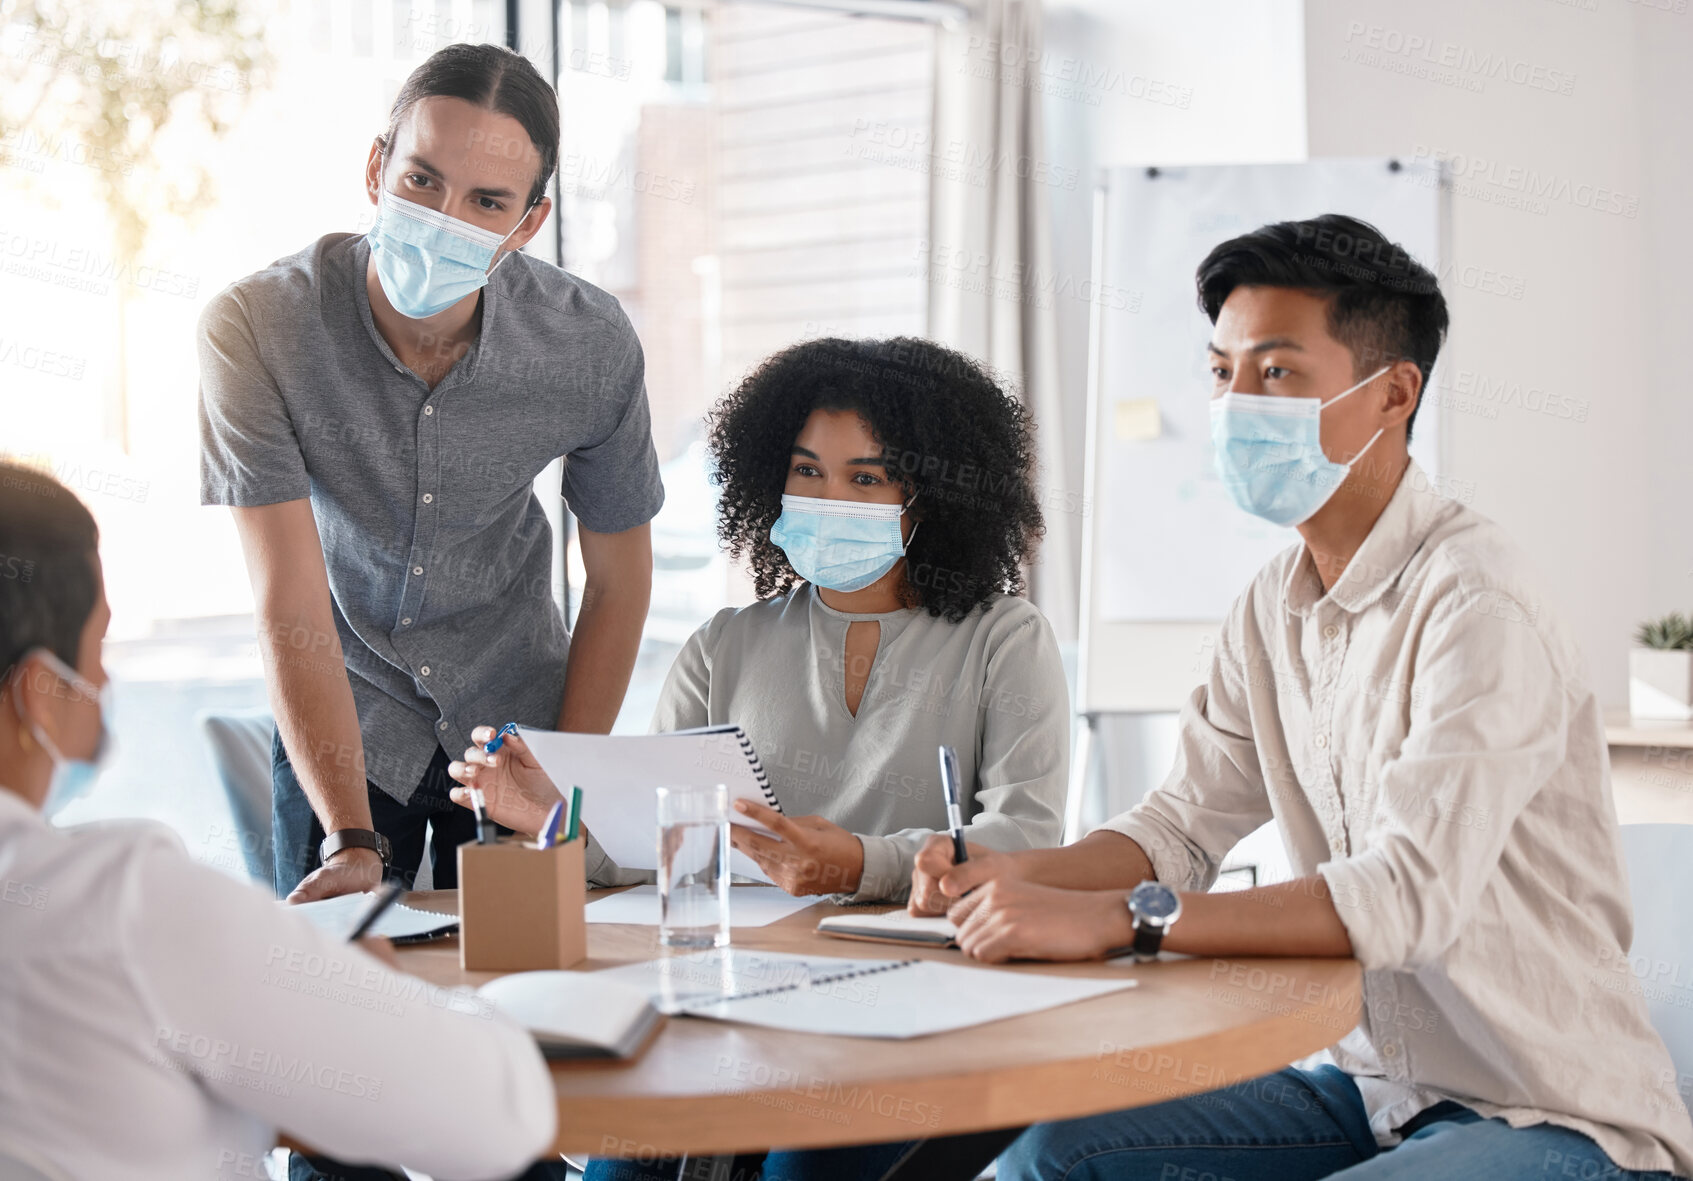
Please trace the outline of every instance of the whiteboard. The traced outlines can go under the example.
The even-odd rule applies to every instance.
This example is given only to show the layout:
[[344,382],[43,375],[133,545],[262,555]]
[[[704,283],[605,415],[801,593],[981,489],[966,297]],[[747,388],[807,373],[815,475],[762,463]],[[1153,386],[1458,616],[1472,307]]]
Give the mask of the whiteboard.
[[[1097,290],[1121,290],[1138,296],[1139,314],[1111,316],[1108,332],[1096,303],[1091,336],[1086,485],[1091,512],[1084,536],[1079,708],[1084,713],[1176,710],[1205,672],[1218,621],[1260,567],[1299,538],[1295,531],[1271,525],[1236,508],[1215,476],[1209,433],[1208,319],[1197,306],[1193,273],[1214,245],[1267,223],[1338,211],[1371,222],[1439,276],[1443,252],[1443,191],[1438,166],[1381,158],[1330,159],[1292,164],[1108,169],[1096,197],[1094,278]],[[1425,396],[1417,418],[1411,453],[1430,474],[1439,472],[1441,421],[1436,399]]]

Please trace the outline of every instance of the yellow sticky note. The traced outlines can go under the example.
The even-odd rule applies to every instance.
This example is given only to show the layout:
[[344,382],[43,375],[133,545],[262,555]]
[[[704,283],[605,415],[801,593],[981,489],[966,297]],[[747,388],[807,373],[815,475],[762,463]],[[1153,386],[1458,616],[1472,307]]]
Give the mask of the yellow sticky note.
[[1143,398],[1118,400],[1115,404],[1115,435],[1119,440],[1132,441],[1142,441],[1155,439],[1161,436],[1161,419],[1158,401],[1153,396]]

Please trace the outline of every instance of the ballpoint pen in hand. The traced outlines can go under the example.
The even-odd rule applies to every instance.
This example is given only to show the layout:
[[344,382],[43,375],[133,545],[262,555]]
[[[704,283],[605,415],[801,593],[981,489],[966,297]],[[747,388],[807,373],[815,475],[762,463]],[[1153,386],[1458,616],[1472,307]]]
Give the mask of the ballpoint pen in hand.
[[481,788],[472,785],[469,789],[473,808],[475,814],[476,844],[487,844],[492,842],[491,826],[487,817],[485,796]]
[[942,744],[939,748],[940,768],[944,800],[947,811],[947,822],[954,848],[955,864],[962,864],[968,860],[967,848],[963,832],[964,827],[959,797],[959,770],[954,748]]
[[491,754],[496,752],[502,747],[507,736],[516,733],[517,727],[517,722],[508,722],[497,731],[492,739],[484,745],[484,753]]

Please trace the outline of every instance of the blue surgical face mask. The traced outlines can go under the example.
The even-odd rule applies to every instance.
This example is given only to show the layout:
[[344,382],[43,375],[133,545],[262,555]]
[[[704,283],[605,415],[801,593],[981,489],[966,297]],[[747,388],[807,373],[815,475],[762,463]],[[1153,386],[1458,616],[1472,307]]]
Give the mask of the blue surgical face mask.
[[42,805],[43,814],[50,819],[69,804],[92,790],[111,748],[107,704],[110,692],[96,687],[46,648],[36,648],[24,657],[39,656],[60,679],[82,700],[97,704],[101,712],[101,727],[94,751],[85,759],[67,759],[38,723],[25,716],[20,695],[15,685],[11,694],[19,718],[53,761],[54,770],[48,794]]
[[518,227],[503,236],[406,200],[382,188],[375,223],[367,235],[381,288],[394,308],[408,318],[421,319],[437,314],[485,286],[497,251]]
[[907,552],[899,523],[908,504],[880,504],[786,495],[782,497],[782,513],[769,532],[772,542],[782,549],[797,575],[821,588],[844,592],[862,590],[884,577]]
[[1231,499],[1239,508],[1281,526],[1295,526],[1309,519],[1334,495],[1354,464],[1383,433],[1380,429],[1348,464],[1329,461],[1321,446],[1320,411],[1388,371],[1385,367],[1329,400],[1226,392],[1210,402],[1211,429],[1216,469]]

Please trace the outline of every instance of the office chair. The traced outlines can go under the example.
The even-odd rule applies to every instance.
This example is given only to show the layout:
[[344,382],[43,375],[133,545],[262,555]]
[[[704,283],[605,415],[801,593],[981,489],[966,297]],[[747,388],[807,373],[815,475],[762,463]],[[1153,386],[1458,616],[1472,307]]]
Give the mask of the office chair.
[[[1633,990],[1643,989],[1651,1022],[1667,1046],[1676,1071],[1677,1089],[1686,1101],[1693,1078],[1693,1010],[1688,1003],[1693,997],[1685,983],[1685,969],[1673,971],[1693,959],[1693,908],[1686,903],[1693,886],[1693,824],[1635,824],[1620,827],[1634,914],[1634,932],[1627,973],[1618,973],[1616,982]],[[1668,968],[1670,979],[1663,979],[1659,967]]]

